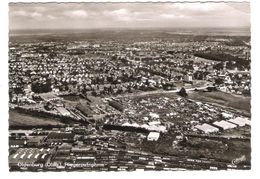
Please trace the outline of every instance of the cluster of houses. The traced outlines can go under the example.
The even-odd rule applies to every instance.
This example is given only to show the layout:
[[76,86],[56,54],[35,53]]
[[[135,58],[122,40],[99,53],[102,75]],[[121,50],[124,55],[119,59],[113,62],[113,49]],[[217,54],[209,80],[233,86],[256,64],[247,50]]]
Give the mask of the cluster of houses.
[[[89,93],[96,96],[125,93],[137,90],[174,89],[174,82],[182,81],[190,83],[195,80],[202,80],[209,81],[218,86],[220,90],[232,93],[250,95],[250,73],[248,68],[243,71],[236,70],[238,68],[226,69],[226,61],[221,68],[215,68],[216,64],[224,62],[219,62],[199,59],[191,54],[197,51],[210,48],[214,50],[221,49],[234,54],[243,56],[246,52],[247,48],[243,47],[230,47],[214,41],[177,43],[170,40],[165,42],[158,39],[158,41],[138,42],[133,43],[127,42],[128,47],[120,42],[115,41],[111,41],[94,44],[87,42],[72,42],[68,43],[62,42],[42,42],[20,43],[10,42],[9,69],[9,84],[11,101],[25,101],[30,103],[30,93],[33,92],[39,93],[68,91],[78,93]],[[81,54],[77,51],[83,51]]]

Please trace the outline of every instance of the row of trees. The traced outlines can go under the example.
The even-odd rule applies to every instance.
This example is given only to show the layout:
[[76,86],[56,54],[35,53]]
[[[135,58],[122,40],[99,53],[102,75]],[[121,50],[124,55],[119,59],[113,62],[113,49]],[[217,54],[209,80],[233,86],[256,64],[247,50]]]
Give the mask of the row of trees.
[[[210,60],[223,62],[227,61],[226,67],[229,69],[235,68],[236,67],[242,70],[245,68],[250,69],[250,61],[242,59],[238,57],[233,56],[229,54],[216,52],[212,51],[214,52],[199,52],[194,54],[194,56],[207,59]],[[219,66],[216,66],[216,68],[223,68],[223,64],[221,62]],[[236,63],[233,63],[234,62]]]

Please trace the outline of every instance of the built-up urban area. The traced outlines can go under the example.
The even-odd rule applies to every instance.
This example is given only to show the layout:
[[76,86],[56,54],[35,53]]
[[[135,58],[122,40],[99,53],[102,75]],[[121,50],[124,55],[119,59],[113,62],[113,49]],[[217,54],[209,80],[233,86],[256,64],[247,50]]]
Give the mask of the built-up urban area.
[[251,169],[250,131],[251,127],[250,98],[251,79],[250,74],[250,36],[200,35],[171,33],[166,31],[124,30],[122,31],[102,31],[83,33],[46,34],[10,36],[9,49],[9,165],[10,171],[125,171],[148,170],[216,170]]

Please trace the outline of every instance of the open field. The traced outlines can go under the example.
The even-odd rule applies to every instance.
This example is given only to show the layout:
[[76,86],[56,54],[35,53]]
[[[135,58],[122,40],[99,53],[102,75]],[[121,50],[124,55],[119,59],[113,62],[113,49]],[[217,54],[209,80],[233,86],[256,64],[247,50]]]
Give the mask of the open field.
[[19,113],[17,111],[11,110],[9,112],[9,125],[12,126],[33,126],[38,127],[36,126],[53,125],[64,125],[63,123],[57,120],[53,119],[45,118],[37,116],[38,117],[25,114]]
[[189,93],[188,98],[195,100],[217,104],[222,105],[228,107],[230,107],[243,112],[247,114],[248,115],[250,115],[250,111],[251,107],[250,102],[251,98],[249,97],[237,96],[230,94],[218,91],[216,92],[197,92]]

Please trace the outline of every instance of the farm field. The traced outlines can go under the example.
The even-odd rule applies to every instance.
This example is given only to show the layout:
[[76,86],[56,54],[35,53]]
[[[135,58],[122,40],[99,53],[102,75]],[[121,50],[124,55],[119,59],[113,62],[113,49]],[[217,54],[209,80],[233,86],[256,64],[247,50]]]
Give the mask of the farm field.
[[36,126],[59,125],[63,125],[63,123],[59,121],[54,119],[50,119],[41,117],[38,117],[20,113],[14,110],[10,110],[9,113],[9,125],[12,126],[33,126],[38,127]]
[[251,98],[249,97],[236,96],[234,95],[218,91],[216,92],[197,92],[189,93],[188,98],[195,100],[201,101],[202,102],[206,102],[218,104],[223,106],[230,107],[234,109],[238,110],[246,114],[247,116],[248,114],[249,116],[251,107],[250,102]]

